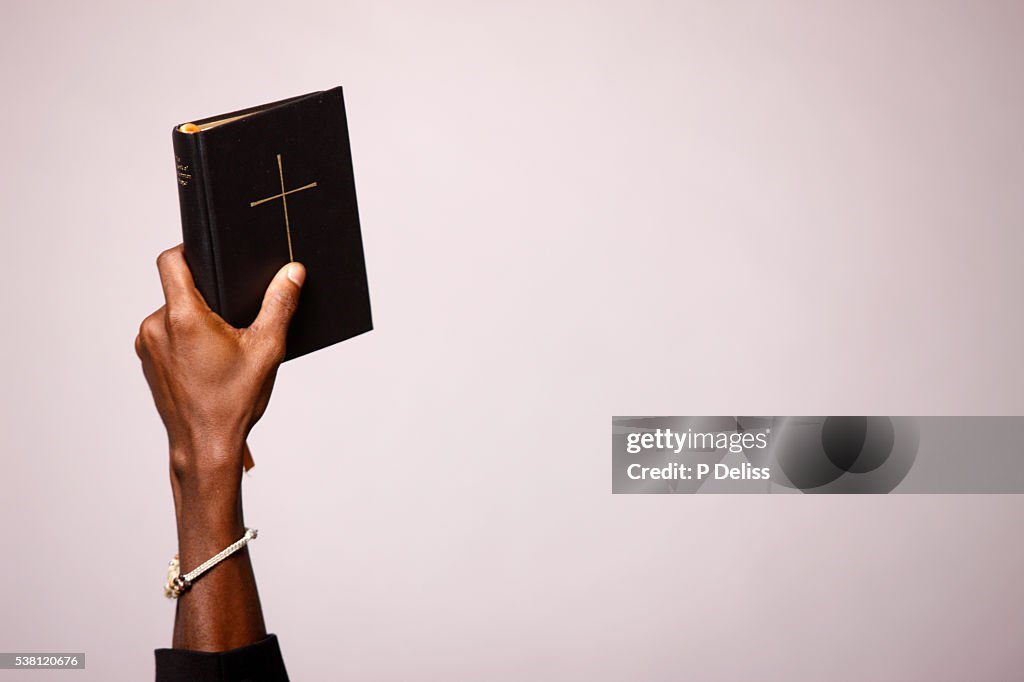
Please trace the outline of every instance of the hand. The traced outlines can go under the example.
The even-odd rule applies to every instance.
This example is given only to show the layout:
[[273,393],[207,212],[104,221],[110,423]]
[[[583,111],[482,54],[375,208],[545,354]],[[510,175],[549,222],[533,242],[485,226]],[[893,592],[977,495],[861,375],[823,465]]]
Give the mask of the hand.
[[196,289],[180,245],[162,253],[157,262],[167,303],[144,320],[134,345],[169,438],[172,472],[178,478],[213,471],[232,471],[240,477],[242,452],[247,434],[266,409],[279,365],[284,358],[287,328],[297,306],[305,271],[299,262],[284,266],[269,285],[258,317],[248,329],[232,328],[210,309]]
[[[157,262],[167,303],[143,321],[134,345],[169,438],[171,485],[175,505],[181,573],[186,573],[240,537],[244,530],[241,491],[242,460],[247,434],[266,409],[280,362],[284,359],[287,329],[296,309],[306,270],[298,262],[285,265],[270,283],[257,319],[246,329],[234,329],[210,309],[197,291],[180,245],[162,253]],[[214,567],[178,599],[172,647],[206,651],[223,651],[258,641],[267,635],[248,551],[246,547]]]

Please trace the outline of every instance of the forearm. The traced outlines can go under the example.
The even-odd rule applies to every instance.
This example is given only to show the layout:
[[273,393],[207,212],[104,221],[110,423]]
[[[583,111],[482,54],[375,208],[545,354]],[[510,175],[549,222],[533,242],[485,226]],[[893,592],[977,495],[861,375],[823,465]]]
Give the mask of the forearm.
[[[244,547],[196,579],[190,588],[178,598],[172,644],[174,648],[204,651],[223,651],[255,642],[267,636],[248,548]],[[179,563],[183,575],[240,538],[245,532],[241,498],[240,475],[239,471],[176,471],[172,464],[171,479],[177,522]],[[171,461],[207,462],[220,458],[223,452],[198,452],[193,448],[186,452],[171,452]]]

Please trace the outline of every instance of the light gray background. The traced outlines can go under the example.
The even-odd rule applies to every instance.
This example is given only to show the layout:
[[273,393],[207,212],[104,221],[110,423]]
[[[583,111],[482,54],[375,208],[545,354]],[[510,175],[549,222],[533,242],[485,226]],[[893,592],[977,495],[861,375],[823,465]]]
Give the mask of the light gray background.
[[376,331],[284,367],[267,415],[251,436],[257,467],[245,484],[246,520],[262,532],[252,551],[269,630],[277,632],[294,680],[1006,679],[1020,676],[1024,627],[1020,497],[612,496],[609,473],[609,416],[616,414],[1015,414],[1024,412],[1020,255],[1024,240],[1024,6],[1018,2],[817,2],[221,3],[4,3],[0,23],[3,376],[0,398],[0,650],[85,650],[86,672],[38,672],[31,679],[143,680],[152,677],[152,648],[170,645],[173,609],[160,590],[175,541],[163,432],[131,346],[139,321],[162,301],[153,259],[180,237],[169,128],[177,122],[339,84],[345,85]]

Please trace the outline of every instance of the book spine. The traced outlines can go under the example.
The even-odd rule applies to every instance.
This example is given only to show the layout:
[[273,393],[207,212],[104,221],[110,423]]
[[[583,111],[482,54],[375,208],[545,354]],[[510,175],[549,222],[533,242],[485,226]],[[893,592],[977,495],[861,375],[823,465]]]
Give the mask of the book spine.
[[191,271],[195,285],[211,309],[220,315],[221,309],[221,299],[218,284],[218,275],[212,233],[212,217],[209,213],[203,160],[200,147],[199,134],[182,132],[175,127],[172,136],[175,159],[183,242],[185,259]]

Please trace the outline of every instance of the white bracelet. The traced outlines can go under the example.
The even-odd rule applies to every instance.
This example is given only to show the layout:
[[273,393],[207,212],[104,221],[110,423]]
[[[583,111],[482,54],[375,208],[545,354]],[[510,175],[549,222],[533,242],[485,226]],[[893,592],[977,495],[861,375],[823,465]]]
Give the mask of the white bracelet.
[[246,528],[245,533],[242,538],[233,543],[182,577],[180,573],[180,563],[177,553],[169,563],[167,582],[164,589],[165,596],[169,598],[177,598],[191,587],[193,581],[211,568],[242,548],[257,537],[257,529]]

